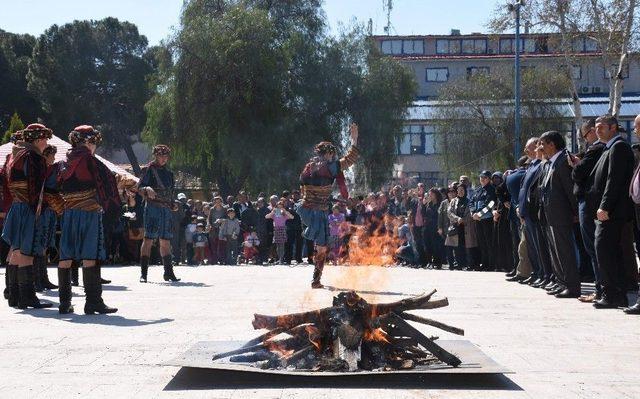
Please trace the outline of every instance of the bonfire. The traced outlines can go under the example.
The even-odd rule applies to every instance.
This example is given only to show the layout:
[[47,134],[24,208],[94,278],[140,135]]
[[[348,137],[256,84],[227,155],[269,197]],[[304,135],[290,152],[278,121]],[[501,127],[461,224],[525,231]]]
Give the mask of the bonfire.
[[375,370],[383,371],[412,369],[418,366],[440,365],[459,366],[462,362],[456,355],[448,352],[437,344],[437,336],[428,337],[411,325],[408,321],[420,323],[459,335],[465,335],[463,330],[437,321],[406,312],[410,310],[440,308],[448,305],[448,299],[430,300],[436,291],[390,303],[369,303],[353,291],[341,293],[334,297],[333,306],[308,312],[273,316],[254,314],[253,329],[267,329],[267,332],[251,340],[239,349],[213,355],[213,361],[227,358],[231,362],[250,364],[263,369],[282,369],[316,371],[342,371]]

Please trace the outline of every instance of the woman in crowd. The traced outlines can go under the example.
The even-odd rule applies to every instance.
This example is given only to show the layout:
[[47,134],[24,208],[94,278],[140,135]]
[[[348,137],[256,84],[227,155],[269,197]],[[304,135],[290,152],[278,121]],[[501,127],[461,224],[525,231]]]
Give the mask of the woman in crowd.
[[428,192],[425,201],[425,217],[424,240],[426,261],[429,266],[436,269],[441,269],[442,265],[443,239],[438,233],[438,220],[439,208],[442,201],[442,197],[439,190],[436,188],[431,188]]
[[452,237],[450,244],[455,244],[454,255],[455,261],[458,269],[463,270],[467,268],[473,269],[476,266],[472,255],[472,249],[477,248],[476,232],[475,223],[471,216],[469,201],[467,195],[467,190],[465,184],[460,184],[457,188],[457,197],[452,201],[448,215],[450,220],[451,224],[457,228],[455,238]]
[[454,249],[457,245],[456,237],[457,235],[457,230],[456,226],[451,224],[449,217],[449,213],[452,207],[453,201],[457,195],[457,189],[456,191],[457,184],[455,184],[447,189],[447,197],[440,205],[438,215],[438,234],[444,238],[445,253],[448,265],[450,270],[454,270],[456,268],[456,264],[454,254]]

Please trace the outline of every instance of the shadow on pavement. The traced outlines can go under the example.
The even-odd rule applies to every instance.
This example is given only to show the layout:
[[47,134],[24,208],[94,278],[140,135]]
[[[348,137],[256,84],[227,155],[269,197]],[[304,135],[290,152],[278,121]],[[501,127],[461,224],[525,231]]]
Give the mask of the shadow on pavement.
[[183,367],[165,387],[164,391],[197,390],[275,388],[323,388],[380,389],[384,388],[403,389],[440,389],[463,390],[497,390],[522,391],[523,389],[503,374],[399,374],[350,376],[326,377],[312,376],[290,376],[219,370]]
[[150,281],[145,284],[153,284],[166,286],[185,287],[210,287],[212,286],[204,283],[188,282],[154,282]]
[[80,324],[93,324],[114,326],[123,327],[133,327],[165,323],[175,321],[170,318],[165,318],[154,320],[148,320],[130,319],[117,314],[103,315],[85,315],[83,312],[83,304],[78,305],[74,305],[76,313],[63,315],[59,314],[57,309],[58,303],[54,303],[54,307],[46,309],[30,310],[21,311],[20,313],[26,315],[37,318],[43,318],[58,319],[62,321]]

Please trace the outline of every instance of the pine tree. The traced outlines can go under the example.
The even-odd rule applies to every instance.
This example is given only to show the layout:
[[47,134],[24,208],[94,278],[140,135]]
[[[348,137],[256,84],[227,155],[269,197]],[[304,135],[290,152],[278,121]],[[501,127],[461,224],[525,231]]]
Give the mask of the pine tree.
[[25,128],[24,124],[16,111],[14,114],[12,115],[8,129],[5,133],[2,139],[2,144],[9,142],[11,135],[17,131]]

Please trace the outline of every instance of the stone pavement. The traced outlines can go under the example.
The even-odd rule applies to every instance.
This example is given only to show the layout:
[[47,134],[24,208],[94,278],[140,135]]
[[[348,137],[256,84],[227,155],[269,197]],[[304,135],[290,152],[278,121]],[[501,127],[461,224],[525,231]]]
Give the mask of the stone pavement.
[[[449,297],[450,307],[425,312],[439,320],[465,329],[466,337],[496,361],[514,372],[503,377],[483,378],[430,378],[426,381],[378,383],[374,381],[343,387],[337,385],[309,387],[237,385],[225,379],[188,384],[179,368],[160,365],[185,351],[198,340],[247,340],[259,334],[251,328],[252,313],[278,314],[328,306],[335,291],[307,289],[312,267],[201,266],[175,268],[182,281],[176,284],[161,283],[162,267],[151,267],[149,284],[138,284],[138,269],[134,267],[103,268],[103,275],[114,283],[105,287],[105,302],[120,309],[116,315],[60,317],[56,310],[21,311],[7,307],[5,300],[0,305],[0,398],[87,398],[100,397],[123,398],[172,397],[241,398],[501,398],[640,398],[639,359],[640,318],[625,315],[619,310],[597,310],[576,300],[551,298],[541,290],[505,282],[502,273],[460,272],[371,267],[327,267],[324,283],[333,287],[358,289],[367,300],[388,301],[438,288],[438,295]],[[74,287],[76,312],[81,312],[84,303],[82,288]],[[57,302],[57,290],[40,296]],[[443,339],[460,338],[438,330],[437,334]],[[420,330],[433,332],[421,325]]]

